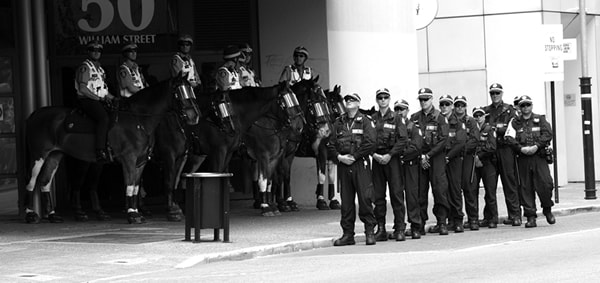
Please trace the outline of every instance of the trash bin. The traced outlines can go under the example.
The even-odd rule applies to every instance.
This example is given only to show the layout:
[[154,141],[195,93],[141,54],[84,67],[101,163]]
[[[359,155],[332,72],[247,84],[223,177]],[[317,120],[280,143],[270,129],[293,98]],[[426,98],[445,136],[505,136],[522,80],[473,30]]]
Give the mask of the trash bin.
[[200,229],[214,229],[214,236],[213,241],[218,241],[220,229],[223,229],[224,242],[229,242],[229,189],[227,185],[227,178],[232,177],[233,173],[185,173],[181,176],[187,179],[186,193],[185,230],[185,241],[191,241],[191,228],[194,227],[194,243],[200,242]]

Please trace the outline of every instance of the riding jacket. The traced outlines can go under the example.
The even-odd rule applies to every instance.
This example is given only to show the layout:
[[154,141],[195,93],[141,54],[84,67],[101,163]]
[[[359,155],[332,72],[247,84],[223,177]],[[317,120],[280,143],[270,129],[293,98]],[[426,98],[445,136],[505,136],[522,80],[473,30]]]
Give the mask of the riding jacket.
[[139,92],[142,89],[147,86],[147,85],[138,65],[135,62],[125,61],[120,67],[118,80],[120,89],[120,95],[123,97],[131,97],[135,92],[130,91],[129,87],[137,88]]
[[301,71],[293,64],[285,67],[282,73],[279,81],[286,81],[291,85],[292,85],[302,80],[309,80],[313,78],[313,73],[311,68],[307,66],[304,66],[302,71]]
[[108,93],[108,89],[105,81],[106,79],[105,72],[102,67],[98,64],[86,59],[80,66],[78,69],[75,81],[75,86],[77,93],[79,97],[85,97],[85,95],[80,92],[79,82],[86,83],[87,87],[90,91],[96,95],[101,98],[105,97]]
[[194,62],[192,58],[188,54],[184,54],[179,52],[172,57],[171,72],[171,76],[173,77],[177,76],[181,71],[185,75],[187,75],[187,79],[190,83],[193,88],[201,84],[201,81]]

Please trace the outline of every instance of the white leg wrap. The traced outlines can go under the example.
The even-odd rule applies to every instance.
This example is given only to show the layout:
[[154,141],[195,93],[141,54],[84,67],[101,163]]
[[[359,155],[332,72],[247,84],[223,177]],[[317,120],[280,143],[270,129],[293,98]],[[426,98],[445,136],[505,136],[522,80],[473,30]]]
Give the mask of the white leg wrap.
[[44,162],[44,159],[42,158],[38,159],[40,160],[36,160],[32,169],[31,176],[29,183],[26,186],[26,190],[28,191],[32,191],[34,190],[36,181],[42,166],[43,166]]

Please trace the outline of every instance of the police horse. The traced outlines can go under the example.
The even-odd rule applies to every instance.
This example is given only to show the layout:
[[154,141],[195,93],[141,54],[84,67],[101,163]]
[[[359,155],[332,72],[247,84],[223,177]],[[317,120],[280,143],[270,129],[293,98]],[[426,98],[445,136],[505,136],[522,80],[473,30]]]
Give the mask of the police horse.
[[[137,199],[140,177],[153,146],[154,140],[153,134],[160,121],[169,110],[176,109],[182,113],[188,123],[196,123],[198,114],[193,108],[185,107],[191,103],[181,92],[190,84],[180,75],[142,90],[132,97],[122,99],[120,104],[128,106],[128,110],[119,110],[112,113],[112,125],[108,133],[108,141],[113,150],[113,159],[121,163],[126,187],[127,211],[127,219],[129,223],[142,223],[146,220],[137,212]],[[31,178],[26,187],[26,196],[25,205],[27,209],[26,218],[26,223],[37,223],[41,218],[32,210],[33,202],[33,192],[36,188],[40,188],[42,192],[42,203],[46,214],[54,210],[50,196],[49,189],[52,179],[64,154],[71,156],[82,161],[95,162],[94,128],[91,120],[71,108],[51,106],[41,108],[33,112],[26,121],[26,137],[31,163]]]

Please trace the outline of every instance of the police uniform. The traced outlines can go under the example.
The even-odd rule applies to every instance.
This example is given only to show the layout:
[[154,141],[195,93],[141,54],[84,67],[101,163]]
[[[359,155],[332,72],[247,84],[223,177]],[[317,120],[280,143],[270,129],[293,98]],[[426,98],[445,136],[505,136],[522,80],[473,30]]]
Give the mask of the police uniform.
[[[87,115],[93,119],[96,124],[96,129],[95,144],[97,159],[100,161],[104,161],[109,158],[107,148],[107,133],[109,125],[109,118],[108,114],[100,100],[104,99],[109,95],[107,86],[105,82],[106,78],[105,72],[98,61],[93,61],[87,58],[78,68],[76,72],[75,87],[77,91],[78,102],[80,106]],[[102,49],[102,45],[97,43],[90,43],[87,50],[96,49]],[[82,89],[82,84],[85,85],[85,89]]]
[[[304,64],[298,66],[294,64],[290,64],[292,65],[285,66],[283,71],[280,77],[279,82],[283,82],[283,81],[287,82],[292,85],[302,80],[308,80],[313,79],[314,75],[312,69]],[[308,51],[304,46],[299,46],[294,49],[294,54],[301,54],[305,55],[307,60],[309,55]]]
[[[546,160],[546,149],[549,145],[552,139],[552,129],[550,124],[546,121],[545,116],[532,113],[530,117],[526,119],[522,114],[515,118],[511,124],[514,133],[507,133],[507,140],[515,151],[519,153],[517,157],[520,182],[521,194],[521,203],[523,207],[524,215],[527,219],[526,227],[536,227],[535,220],[537,216],[536,211],[535,195],[536,191],[540,200],[543,211],[547,218],[550,224],[554,224],[554,218],[551,213],[551,208],[554,204],[552,200],[553,181],[550,172],[548,164]],[[531,155],[522,153],[521,150],[525,147],[533,146],[537,146],[537,150]],[[520,105],[526,102],[531,103],[531,98],[527,97],[520,100]]]
[[[440,231],[441,234],[447,234],[447,222],[449,208],[448,197],[448,183],[445,170],[445,156],[444,152],[446,143],[448,136],[448,123],[439,110],[432,106],[430,112],[426,113],[422,110],[413,114],[410,119],[423,135],[423,143],[421,159],[428,158],[430,166],[427,170],[421,167],[419,174],[419,201],[422,221],[421,234],[425,233],[424,229],[425,223],[428,219],[428,212],[427,214],[429,185],[431,183],[434,200],[433,212],[436,217],[437,223],[436,228],[430,231],[434,232]],[[420,89],[419,95],[428,95],[432,98],[432,92],[428,89]]]
[[[131,61],[126,61],[119,67],[119,73],[118,80],[120,88],[120,95],[123,97],[130,97],[138,91],[146,87],[147,85],[145,79],[141,73],[139,66],[135,62]],[[134,93],[131,89],[138,89]]]
[[240,77],[240,85],[243,87],[259,87],[260,85],[256,77],[254,70],[247,66],[241,66],[238,68],[238,72]]
[[359,210],[358,214],[365,227],[365,233],[372,234],[376,223],[371,204],[371,199],[373,191],[372,179],[369,155],[375,150],[376,133],[372,122],[367,116],[357,112],[354,118],[350,118],[348,114],[344,114],[335,121],[328,145],[328,154],[332,156],[336,156],[347,154],[351,154],[355,160],[354,164],[348,165],[339,162],[336,157],[335,161],[338,165],[338,183],[341,190],[341,226],[344,234],[353,238],[356,215],[355,200],[355,195],[358,195]]
[[227,61],[217,70],[216,79],[217,89],[222,91],[235,89],[239,89],[242,87],[240,83],[240,75],[238,71],[237,59],[241,54],[237,46],[230,45],[225,48],[223,58]]
[[[448,179],[448,188],[449,204],[448,223],[449,229],[459,232],[463,232],[463,220],[464,216],[463,209],[463,201],[461,185],[462,177],[463,156],[465,145],[467,138],[466,128],[465,124],[461,122],[454,112],[450,112],[447,117],[448,125],[448,138],[446,144],[446,175]],[[450,98],[450,103],[453,103]]]
[[[492,104],[485,107],[484,110],[487,114],[486,121],[495,129],[497,141],[496,160],[497,160],[496,167],[497,174],[499,174],[501,179],[508,213],[508,218],[505,224],[509,225],[511,224],[517,226],[521,225],[521,211],[519,201],[518,185],[516,181],[517,177],[517,173],[515,169],[515,155],[513,151],[505,140],[504,135],[509,122],[516,116],[516,112],[512,105],[501,102],[497,105]],[[502,91],[502,86],[498,84],[492,84],[489,90]]]
[[[477,159],[481,162],[480,167],[475,166],[475,175],[470,183],[470,190],[473,194],[476,200],[478,201],[479,183],[483,181],[485,193],[484,197],[485,205],[483,211],[483,219],[478,223],[480,227],[496,228],[498,223],[498,210],[496,193],[497,189],[498,174],[496,172],[496,136],[494,128],[486,122],[482,124],[477,124],[480,133],[476,152]],[[481,112],[481,115],[485,113],[483,108],[473,110]],[[478,202],[475,207],[478,212]],[[470,218],[470,212],[467,213]]]
[[419,239],[420,237],[421,230],[424,229],[421,217],[421,211],[419,203],[419,184],[420,164],[419,159],[421,155],[423,144],[423,140],[420,129],[414,125],[414,123],[407,118],[402,118],[407,129],[408,138],[406,147],[400,156],[401,166],[401,191],[405,192],[407,215],[407,219],[411,226],[406,234],[414,239]]
[[400,233],[403,238],[406,224],[404,223],[405,213],[404,193],[402,190],[400,175],[398,173],[400,170],[400,163],[399,154],[403,152],[406,146],[407,138],[406,126],[400,116],[396,114],[393,110],[388,108],[384,115],[379,111],[372,115],[375,124],[376,136],[376,149],[375,153],[382,155],[388,154],[392,157],[387,164],[381,164],[376,161],[373,162],[372,169],[374,192],[374,214],[378,224],[378,230],[376,234],[377,240],[387,240],[388,235],[385,231],[386,215],[386,187],[389,186],[389,193],[394,215],[394,234]]
[[173,77],[177,76],[180,72],[184,74],[192,87],[196,87],[201,85],[201,81],[195,63],[189,54],[184,54],[180,52],[175,53],[172,58],[171,69],[171,76]]

